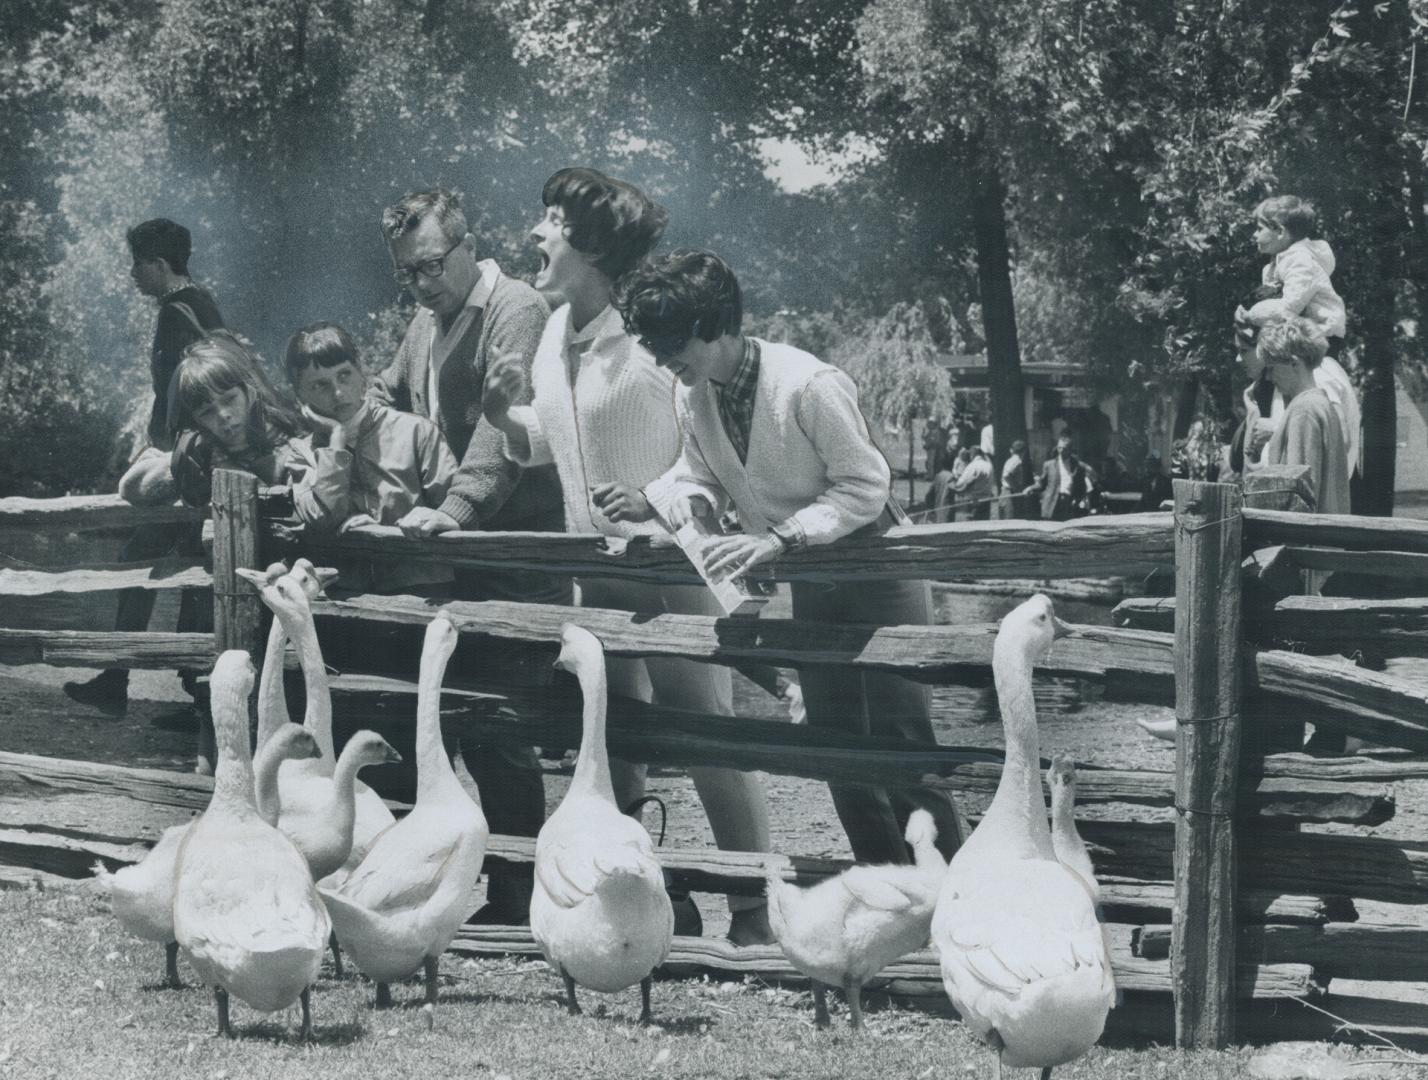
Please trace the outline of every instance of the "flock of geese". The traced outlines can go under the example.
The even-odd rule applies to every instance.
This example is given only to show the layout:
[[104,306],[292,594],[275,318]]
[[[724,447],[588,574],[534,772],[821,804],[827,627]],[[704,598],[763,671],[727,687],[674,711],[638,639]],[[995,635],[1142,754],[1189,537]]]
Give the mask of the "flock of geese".
[[[459,633],[442,612],[426,626],[417,699],[417,796],[412,810],[398,821],[356,774],[364,765],[401,760],[374,732],[360,732],[334,755],[330,694],[310,607],[323,579],[302,559],[291,571],[281,564],[245,574],[275,614],[259,689],[257,755],[250,751],[247,707],[256,676],[248,654],[234,649],[219,656],[210,683],[219,754],[211,802],[192,823],[169,829],[142,862],[111,874],[97,866],[119,921],[136,936],[165,945],[168,982],[178,986],[177,952],[215,993],[219,1034],[230,1036],[229,998],[268,1013],[302,1002],[302,1037],[312,1037],[311,990],[329,946],[375,981],[377,1006],[390,1005],[390,985],[424,971],[427,1023],[433,1022],[439,960],[470,909],[488,838],[486,818],[458,780],[441,741],[440,688]],[[952,1004],[1001,1065],[1050,1069],[1082,1055],[1099,1039],[1116,993],[1099,917],[1096,879],[1072,818],[1075,770],[1062,758],[1050,768],[1051,820],[1043,798],[1031,670],[1068,629],[1039,594],[1004,618],[994,646],[994,670],[1005,730],[1006,765],[986,816],[948,865],[934,847],[935,827],[925,810],[912,814],[905,834],[916,860],[911,865],[857,866],[805,889],[786,882],[772,865],[767,873],[770,922],[789,962],[813,980],[816,1024],[828,1025],[827,987],[843,989],[854,1029],[862,1027],[861,987],[884,966],[932,940]],[[604,649],[591,632],[567,623],[557,666],[575,674],[583,693],[582,743],[572,783],[537,837],[531,933],[565,986],[569,1012],[578,1013],[577,986],[607,994],[640,984],[643,1022],[650,1021],[652,977],[672,946],[673,918],[664,875],[648,832],[615,804],[605,740],[607,694]],[[297,647],[307,689],[304,724],[290,723],[280,681],[287,640]]]

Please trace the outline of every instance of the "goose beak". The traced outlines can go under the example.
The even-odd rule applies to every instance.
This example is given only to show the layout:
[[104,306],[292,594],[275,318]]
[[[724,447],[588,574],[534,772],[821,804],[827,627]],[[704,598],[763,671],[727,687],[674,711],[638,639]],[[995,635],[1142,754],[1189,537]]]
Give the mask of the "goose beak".
[[403,760],[402,755],[394,748],[387,744],[385,760],[388,763],[401,763]]
[[1054,631],[1053,640],[1058,639],[1076,634],[1076,630],[1069,624],[1054,616],[1052,618]]
[[339,572],[336,568],[328,567],[317,567],[315,572],[319,585],[319,589],[324,592],[331,585],[336,582],[339,576]]
[[256,588],[260,590],[272,582],[267,573],[257,571],[241,567],[239,567],[234,569],[237,575],[250,583]]

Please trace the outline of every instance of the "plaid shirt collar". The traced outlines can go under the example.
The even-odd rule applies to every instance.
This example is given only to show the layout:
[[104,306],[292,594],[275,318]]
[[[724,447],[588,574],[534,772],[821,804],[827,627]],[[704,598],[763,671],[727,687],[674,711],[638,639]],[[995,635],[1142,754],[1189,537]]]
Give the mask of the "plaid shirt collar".
[[746,463],[754,410],[760,363],[760,347],[753,337],[745,337],[742,359],[732,379],[726,384],[716,384],[718,408],[723,427],[742,463]]

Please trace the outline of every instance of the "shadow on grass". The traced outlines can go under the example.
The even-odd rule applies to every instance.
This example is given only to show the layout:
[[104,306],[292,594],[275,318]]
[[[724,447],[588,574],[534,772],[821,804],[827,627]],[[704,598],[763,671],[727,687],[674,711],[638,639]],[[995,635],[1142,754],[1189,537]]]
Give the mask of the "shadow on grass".
[[[297,1045],[303,1044],[300,1034],[300,1026],[297,1022],[285,1023],[274,1020],[257,1020],[250,1023],[235,1022],[230,1024],[234,1042],[245,1042],[261,1040]],[[367,1027],[363,1023],[350,1021],[330,1024],[314,1023],[310,1046],[335,1047],[351,1045],[357,1042],[367,1034]]]

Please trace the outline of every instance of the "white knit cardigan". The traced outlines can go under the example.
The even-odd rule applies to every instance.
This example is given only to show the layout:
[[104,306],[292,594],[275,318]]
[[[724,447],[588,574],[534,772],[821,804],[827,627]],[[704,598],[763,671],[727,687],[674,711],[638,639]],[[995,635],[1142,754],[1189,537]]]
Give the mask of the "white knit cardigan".
[[[506,441],[505,456],[525,466],[555,462],[562,490],[567,531],[628,537],[664,533],[661,523],[613,523],[592,509],[588,490],[604,482],[623,481],[640,487],[667,471],[679,457],[680,437],[673,405],[675,379],[626,333],[618,313],[610,306],[577,333],[571,331],[568,303],[551,314],[532,362],[532,405],[512,407],[509,415],[527,429],[531,452],[523,458]],[[579,358],[572,369],[566,358],[579,350]]]
[[888,503],[891,477],[888,463],[872,441],[858,405],[856,385],[844,372],[792,346],[759,341],[761,356],[746,464],[740,461],[723,428],[717,405],[717,388],[706,381],[692,387],[678,386],[675,400],[685,444],[675,467],[644,487],[646,495],[663,514],[679,494],[701,494],[718,507],[726,497],[734,503],[745,531],[758,534],[792,518],[810,545],[829,543],[877,519]]

